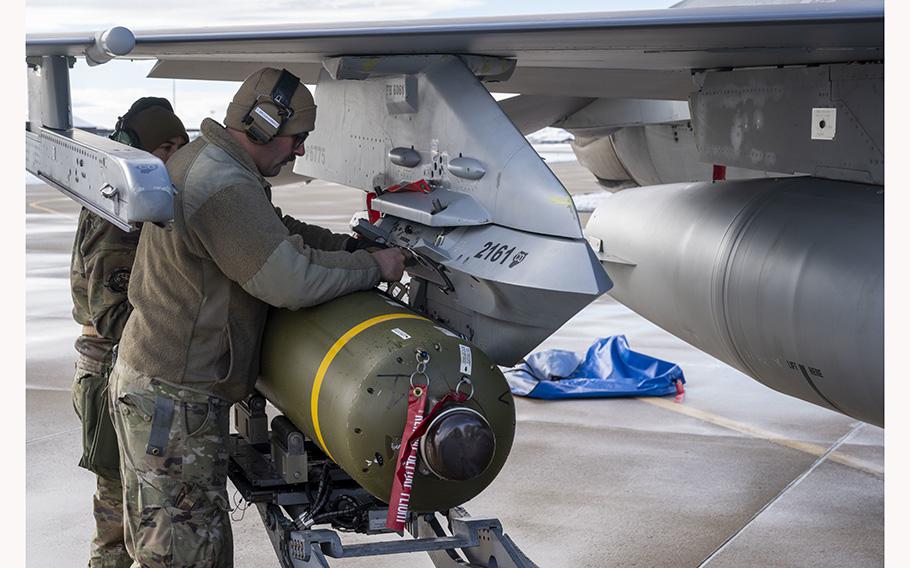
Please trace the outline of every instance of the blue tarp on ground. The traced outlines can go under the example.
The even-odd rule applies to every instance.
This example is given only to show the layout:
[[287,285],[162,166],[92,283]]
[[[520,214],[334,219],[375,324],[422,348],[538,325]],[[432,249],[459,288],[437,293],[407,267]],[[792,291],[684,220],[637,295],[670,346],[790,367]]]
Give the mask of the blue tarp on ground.
[[678,365],[631,350],[625,335],[599,338],[582,354],[560,349],[547,350],[531,354],[519,365],[509,370],[505,374],[513,394],[542,399],[548,399],[641,396],[661,396],[677,392],[676,381],[686,382],[683,373]]

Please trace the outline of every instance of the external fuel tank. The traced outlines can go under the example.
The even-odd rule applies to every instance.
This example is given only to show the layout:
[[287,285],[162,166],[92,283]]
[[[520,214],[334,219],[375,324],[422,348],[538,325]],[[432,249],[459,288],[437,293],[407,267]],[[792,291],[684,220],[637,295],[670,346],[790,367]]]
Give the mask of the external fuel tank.
[[614,284],[611,296],[671,333],[776,390],[880,426],[884,423],[883,291],[884,253],[884,187],[804,177],[782,179],[674,184],[631,189],[613,195],[593,213],[586,230]]
[[[388,502],[407,411],[409,385],[429,382],[427,411],[447,393],[457,391],[470,396],[468,401],[447,406],[423,436],[411,501],[412,511],[441,511],[457,506],[476,496],[494,479],[506,461],[514,437],[515,409],[508,385],[498,366],[473,344],[378,291],[354,293],[315,307],[294,311],[274,309],[270,312],[262,344],[261,377],[256,387],[344,470],[375,497]],[[428,355],[425,375],[418,373],[418,353]]]

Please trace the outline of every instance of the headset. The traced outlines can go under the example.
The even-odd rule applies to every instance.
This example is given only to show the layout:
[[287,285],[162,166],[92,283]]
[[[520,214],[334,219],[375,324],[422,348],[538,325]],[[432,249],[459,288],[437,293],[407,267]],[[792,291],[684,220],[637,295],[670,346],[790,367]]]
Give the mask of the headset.
[[171,104],[167,99],[158,97],[142,97],[136,101],[124,115],[119,117],[113,133],[108,138],[135,148],[141,148],[141,142],[138,135],[135,130],[127,126],[130,120],[138,114],[151,107],[158,106],[164,108],[173,113],[173,108]]
[[294,114],[291,101],[300,83],[300,79],[283,68],[281,73],[269,95],[259,95],[251,107],[241,120],[248,136],[254,143],[265,144],[269,142],[275,137],[282,127]]

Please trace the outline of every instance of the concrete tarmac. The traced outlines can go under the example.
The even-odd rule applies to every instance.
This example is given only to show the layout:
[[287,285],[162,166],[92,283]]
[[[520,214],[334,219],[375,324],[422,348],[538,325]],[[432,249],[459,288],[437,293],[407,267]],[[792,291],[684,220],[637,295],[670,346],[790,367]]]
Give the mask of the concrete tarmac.
[[[539,347],[583,350],[600,336],[626,334],[633,349],[680,364],[687,378],[685,398],[612,399],[551,402],[517,399],[517,434],[509,461],[491,486],[464,507],[474,516],[496,516],[519,547],[542,568],[575,567],[872,567],[884,565],[883,430],[774,392],[667,333],[605,296],[587,307]],[[93,525],[90,507],[95,477],[76,465],[80,454],[80,431],[69,393],[75,355],[72,345],[79,329],[70,316],[69,259],[79,205],[41,183],[26,186],[27,274],[26,456],[27,470],[27,564],[36,568],[85,566]],[[345,231],[352,212],[363,207],[363,193],[320,181],[275,188],[274,199],[284,212],[337,231]],[[255,508],[234,514],[235,566],[242,567],[279,566]],[[573,194],[595,191],[596,185],[588,172],[572,161],[550,165]],[[330,561],[336,567],[433,566],[425,555]]]

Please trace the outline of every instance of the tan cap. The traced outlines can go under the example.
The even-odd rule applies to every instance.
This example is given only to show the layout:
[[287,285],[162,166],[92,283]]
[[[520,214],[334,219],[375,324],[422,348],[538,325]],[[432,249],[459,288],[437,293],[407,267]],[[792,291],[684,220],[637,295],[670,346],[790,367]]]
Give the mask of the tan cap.
[[138,138],[136,142],[140,148],[148,152],[152,152],[162,144],[175,137],[182,137],[185,143],[189,143],[189,137],[181,120],[171,111],[161,106],[155,105],[147,108],[130,117],[124,122],[124,127],[134,131]]
[[[237,130],[244,130],[243,119],[251,109],[260,96],[268,97],[274,88],[283,70],[272,68],[263,68],[248,76],[241,85],[228,107],[224,122],[225,126]],[[303,85],[299,84],[291,100],[290,106],[294,113],[282,126],[278,131],[278,136],[294,135],[313,130],[315,126],[316,106],[310,91]]]

